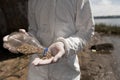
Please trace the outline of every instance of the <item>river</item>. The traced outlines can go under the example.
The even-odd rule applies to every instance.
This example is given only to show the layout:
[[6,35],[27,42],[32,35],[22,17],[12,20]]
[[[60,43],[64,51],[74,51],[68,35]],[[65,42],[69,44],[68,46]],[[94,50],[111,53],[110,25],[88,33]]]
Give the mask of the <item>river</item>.
[[120,18],[98,18],[100,19],[95,19],[95,24],[98,24],[103,23],[109,25],[115,25],[120,26]]

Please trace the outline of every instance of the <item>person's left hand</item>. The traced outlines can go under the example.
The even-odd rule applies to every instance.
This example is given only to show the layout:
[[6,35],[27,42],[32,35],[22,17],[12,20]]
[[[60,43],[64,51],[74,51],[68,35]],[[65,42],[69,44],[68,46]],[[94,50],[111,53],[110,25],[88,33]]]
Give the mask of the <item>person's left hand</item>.
[[48,59],[43,60],[39,58],[35,58],[32,63],[34,65],[42,65],[49,64],[53,62],[57,62],[59,58],[60,59],[65,53],[64,44],[61,42],[55,42],[57,43],[53,43],[48,49],[49,52],[53,55],[55,56]]
[[65,53],[64,44],[63,42],[56,42],[52,44],[48,49],[50,51],[53,56],[54,54],[53,62],[57,62]]

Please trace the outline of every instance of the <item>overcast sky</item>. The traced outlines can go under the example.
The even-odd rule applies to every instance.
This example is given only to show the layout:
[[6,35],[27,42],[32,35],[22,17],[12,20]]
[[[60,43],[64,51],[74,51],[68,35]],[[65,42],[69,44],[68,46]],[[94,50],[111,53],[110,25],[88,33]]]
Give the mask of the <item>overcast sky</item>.
[[92,11],[94,16],[99,16],[112,15],[120,15],[120,0],[90,0],[91,2]]

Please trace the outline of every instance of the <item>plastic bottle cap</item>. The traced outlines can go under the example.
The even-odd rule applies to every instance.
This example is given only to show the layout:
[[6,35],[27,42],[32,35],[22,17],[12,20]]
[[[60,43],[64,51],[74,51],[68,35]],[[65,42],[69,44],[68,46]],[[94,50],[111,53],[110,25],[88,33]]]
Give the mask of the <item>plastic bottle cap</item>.
[[47,53],[48,49],[49,48],[45,48],[43,54],[44,57]]

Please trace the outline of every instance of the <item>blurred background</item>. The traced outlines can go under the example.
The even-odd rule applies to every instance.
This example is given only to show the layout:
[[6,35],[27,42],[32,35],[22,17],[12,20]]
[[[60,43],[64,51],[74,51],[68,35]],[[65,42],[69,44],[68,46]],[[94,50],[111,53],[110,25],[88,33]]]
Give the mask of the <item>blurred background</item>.
[[1,28],[0,33],[0,45],[2,42],[2,37],[5,36],[5,35],[17,30],[20,28],[25,28],[26,30],[28,25],[27,20],[27,0],[0,0],[0,30]]
[[27,18],[27,4],[28,0],[0,0],[0,51],[1,55],[0,53],[1,58],[0,60],[8,59],[12,57],[16,57],[18,55],[9,54],[8,50],[4,49],[2,43],[3,45],[3,37],[6,35],[12,33],[10,32],[18,31],[18,29],[23,28],[27,30],[28,23]]
[[120,26],[120,0],[90,0],[91,2],[92,11],[93,15],[95,18],[96,25],[98,23],[104,23],[110,25],[116,25]]

